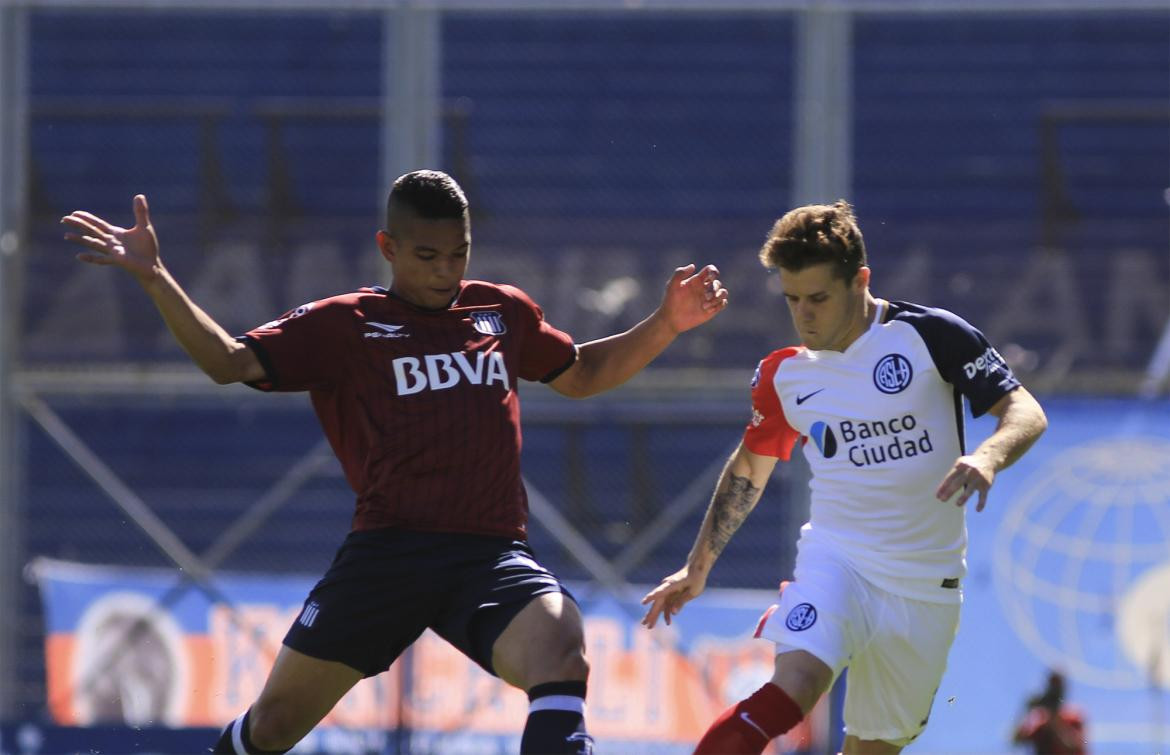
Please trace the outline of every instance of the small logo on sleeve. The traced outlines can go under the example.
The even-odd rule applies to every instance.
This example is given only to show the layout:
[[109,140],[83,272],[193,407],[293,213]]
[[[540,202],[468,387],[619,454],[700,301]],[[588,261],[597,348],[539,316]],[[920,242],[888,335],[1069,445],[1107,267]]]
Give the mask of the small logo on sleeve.
[[507,328],[502,316],[499,312],[492,311],[472,312],[471,315],[474,327],[477,332],[487,335],[498,336],[507,332]]
[[875,367],[873,374],[873,380],[876,387],[885,394],[896,394],[908,387],[913,377],[913,370],[910,361],[900,354],[892,353],[881,358]]
[[988,347],[983,354],[971,362],[964,364],[963,368],[966,378],[971,379],[981,373],[989,377],[996,371],[1007,371],[1006,362],[1002,356],[992,347]]
[[260,327],[263,329],[272,329],[277,327],[290,320],[298,318],[308,313],[313,307],[313,303],[311,302],[300,306],[278,319],[266,323]]

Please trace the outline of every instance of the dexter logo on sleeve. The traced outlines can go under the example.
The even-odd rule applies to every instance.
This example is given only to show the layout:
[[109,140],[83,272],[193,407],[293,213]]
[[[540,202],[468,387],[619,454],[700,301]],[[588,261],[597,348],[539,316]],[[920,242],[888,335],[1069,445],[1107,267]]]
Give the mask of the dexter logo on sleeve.
[[963,366],[965,376],[970,379],[981,373],[988,376],[997,371],[1005,370],[1006,362],[994,347],[988,347],[984,353],[971,362],[967,362]]

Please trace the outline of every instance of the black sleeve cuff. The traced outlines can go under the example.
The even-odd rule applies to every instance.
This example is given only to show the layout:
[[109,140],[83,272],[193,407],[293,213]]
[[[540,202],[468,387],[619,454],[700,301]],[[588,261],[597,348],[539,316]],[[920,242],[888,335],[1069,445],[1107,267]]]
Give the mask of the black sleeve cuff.
[[539,380],[542,383],[548,383],[554,380],[571,367],[578,360],[578,347],[574,342],[572,354],[569,359],[561,366],[555,369]]
[[977,404],[968,400],[971,406],[971,413],[974,418],[979,418],[989,411],[995,404],[1005,396],[1018,388],[1022,387],[1021,383],[1013,378],[1004,391],[991,400],[983,400]]
[[267,352],[258,340],[248,335],[236,337],[236,341],[244,344],[251,349],[258,359],[266,374],[266,379],[257,381],[247,381],[243,384],[254,389],[267,392],[274,390],[279,383],[276,371]]

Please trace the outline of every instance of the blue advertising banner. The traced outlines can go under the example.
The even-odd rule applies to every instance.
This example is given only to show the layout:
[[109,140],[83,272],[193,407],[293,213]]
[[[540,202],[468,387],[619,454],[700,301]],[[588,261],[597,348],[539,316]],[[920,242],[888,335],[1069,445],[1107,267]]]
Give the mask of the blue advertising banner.
[[[967,511],[970,546],[961,626],[927,729],[912,749],[921,752],[1011,752],[1013,729],[1024,713],[1025,700],[1041,692],[1050,669],[1066,674],[1068,700],[1084,713],[1091,753],[1163,753],[1170,744],[1170,448],[1170,407],[1166,403],[1088,399],[1044,401],[1050,423],[1049,431],[1023,459],[997,477],[984,512]],[[983,418],[968,428],[968,449],[994,429],[994,418]]]
[[[284,634],[314,582],[309,576],[218,574],[210,585],[197,585],[170,570],[125,568],[43,560],[33,563],[45,604],[48,707],[58,727],[132,726],[145,744],[152,728],[216,727],[239,716],[259,693]],[[751,693],[772,675],[772,644],[751,638],[757,619],[775,597],[767,591],[711,591],[687,607],[687,620],[650,632],[639,626],[641,590],[619,599],[582,584],[572,586],[583,607],[591,665],[588,724],[600,751],[689,753],[707,726],[728,705]],[[297,752],[516,752],[529,705],[524,694],[488,675],[429,631],[386,673],[359,683],[299,747]],[[807,722],[775,746],[774,751],[824,747],[829,738],[828,705],[824,700]],[[68,729],[25,729],[8,729],[8,740],[39,743],[27,752],[52,752],[52,743],[73,741]]]

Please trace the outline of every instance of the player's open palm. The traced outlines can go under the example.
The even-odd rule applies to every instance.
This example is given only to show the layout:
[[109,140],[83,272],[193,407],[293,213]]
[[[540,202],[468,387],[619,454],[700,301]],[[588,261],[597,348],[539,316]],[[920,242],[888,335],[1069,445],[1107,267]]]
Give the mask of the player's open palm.
[[703,592],[706,582],[706,576],[697,574],[691,574],[687,566],[662,580],[659,586],[646,595],[641,602],[644,606],[649,604],[649,608],[641,623],[648,628],[653,628],[659,617],[663,618],[666,624],[670,625],[673,617],[679,613],[685,604]]
[[719,270],[713,265],[708,265],[697,272],[693,263],[675,270],[667,285],[662,307],[663,312],[674,331],[680,333],[707,322],[726,307],[728,300],[728,293],[718,278]]
[[149,209],[144,195],[136,195],[133,202],[135,225],[128,229],[116,226],[97,216],[85,211],[75,211],[63,218],[61,223],[69,229],[65,234],[65,239],[86,248],[76,256],[80,261],[100,265],[111,265],[123,268],[145,282],[157,275],[160,267],[158,241],[149,217]]

